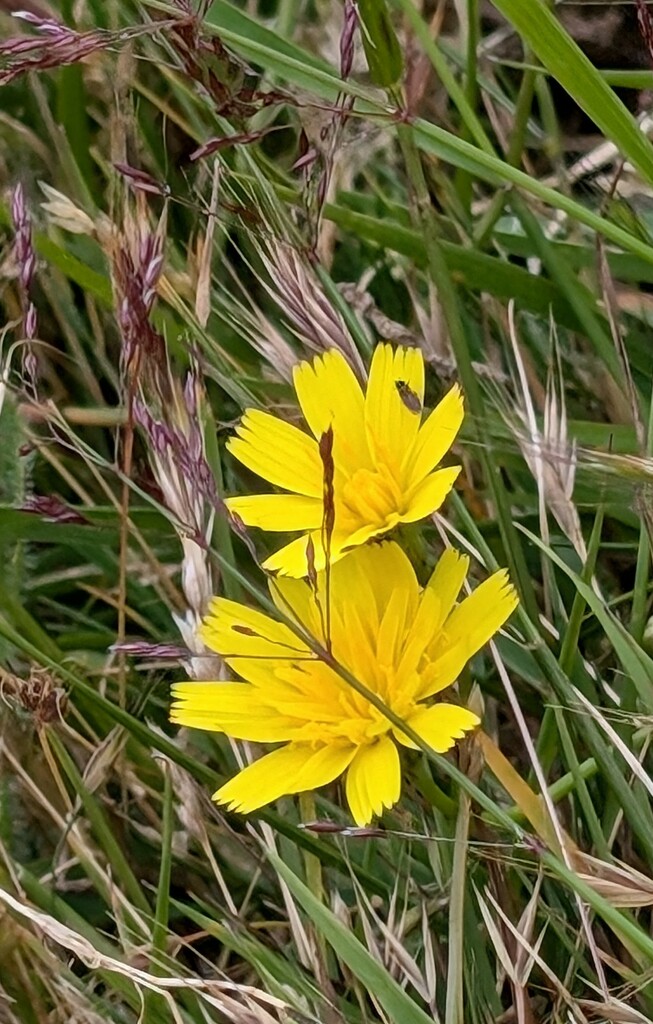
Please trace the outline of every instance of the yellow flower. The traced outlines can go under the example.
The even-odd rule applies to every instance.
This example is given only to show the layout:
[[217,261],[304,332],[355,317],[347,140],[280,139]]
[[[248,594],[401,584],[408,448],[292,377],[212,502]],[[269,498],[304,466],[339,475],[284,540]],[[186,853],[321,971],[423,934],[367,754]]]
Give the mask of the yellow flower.
[[[186,682],[175,685],[171,720],[178,724],[225,733],[241,740],[285,744],[243,770],[214,794],[213,798],[247,813],[284,795],[319,788],[347,772],[346,795],[354,820],[362,826],[398,800],[400,793],[400,764],[397,743],[412,748],[411,741],[285,625],[232,600],[217,598],[201,630],[202,637],[246,682]],[[332,656],[419,734],[436,751],[445,752],[480,720],[464,707],[431,701],[434,695],[453,683],[470,657],[494,635],[515,608],[517,600],[505,570],[495,573],[459,604],[455,604],[467,574],[468,558],[448,549],[422,591],[408,558],[396,544],[388,541],[358,549],[332,569],[328,612],[325,573],[318,574],[318,599],[308,582],[284,577],[269,582],[275,605],[325,647],[328,622]]]
[[330,542],[330,563],[337,561],[347,551],[389,531],[398,524],[415,522],[439,509],[452,487],[461,467],[434,470],[455,439],[463,418],[463,403],[459,387],[453,387],[429,416],[421,423],[424,394],[424,362],[420,350],[380,344],[375,350],[365,394],[340,351],[332,350],[310,363],[301,363],[294,370],[294,384],[301,409],[312,435],[263,411],[248,409],[227,448],[241,463],[276,486],[292,493],[255,495],[227,499],[227,506],[247,525],[271,531],[307,531],[302,536],[274,554],[264,565],[268,570],[297,578],[307,575],[307,536],[313,539],[315,568],[323,568],[326,560],[322,542],[324,469],[317,442],[331,426],[333,430],[335,528]]

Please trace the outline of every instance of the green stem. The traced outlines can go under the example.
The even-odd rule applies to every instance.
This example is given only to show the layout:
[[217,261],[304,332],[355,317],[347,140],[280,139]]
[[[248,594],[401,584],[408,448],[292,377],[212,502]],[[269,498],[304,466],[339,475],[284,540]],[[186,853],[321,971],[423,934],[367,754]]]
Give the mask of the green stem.
[[464,1024],[465,1019],[463,977],[464,973],[464,954],[465,944],[464,911],[467,882],[467,868],[468,838],[471,806],[469,797],[463,793],[460,802],[456,826],[453,865],[451,877],[448,930],[449,937],[445,1018],[445,1024]]
[[[119,880],[125,894],[140,912],[149,916],[151,909],[140,885],[133,873],[125,855],[93,794],[87,787],[73,760],[55,731],[50,729],[47,737],[70,783],[83,806],[97,841],[103,850],[111,867],[114,877]],[[132,926],[138,931],[140,927],[135,917]]]
[[174,820],[172,777],[169,763],[164,761],[162,767],[164,780],[161,846],[161,854],[154,924],[152,932],[152,974],[163,973],[159,955],[165,953],[169,924],[170,888],[172,865],[172,843]]
[[533,621],[537,621],[538,611],[530,573],[526,564],[521,543],[513,524],[509,502],[501,480],[499,465],[491,456],[487,446],[487,436],[483,434],[482,427],[485,418],[483,403],[476,373],[473,367],[464,325],[458,302],[457,293],[437,237],[437,224],[433,212],[419,152],[415,144],[410,124],[399,124],[398,135],[413,193],[413,217],[425,241],[430,276],[436,289],[469,409],[478,447],[478,455],[495,504],[506,557],[513,581],[519,588],[523,603]]
[[[651,548],[650,525],[647,521],[646,516],[642,516],[640,527],[638,549],[630,626],[632,635],[637,643],[641,645],[643,639],[647,616],[648,596],[648,588],[651,572]],[[650,456],[653,451],[653,392],[651,397],[647,430],[645,455]],[[643,494],[641,500],[646,500]]]

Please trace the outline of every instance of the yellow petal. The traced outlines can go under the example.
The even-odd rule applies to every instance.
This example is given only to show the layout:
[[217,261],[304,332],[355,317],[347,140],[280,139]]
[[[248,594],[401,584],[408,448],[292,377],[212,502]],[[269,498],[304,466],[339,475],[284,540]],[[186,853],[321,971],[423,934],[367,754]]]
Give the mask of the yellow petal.
[[[466,577],[469,565],[469,557],[451,549],[445,549],[421,595],[418,610],[406,635],[403,652],[397,672],[398,678],[404,678],[416,669],[424,652],[434,644],[433,650],[437,650],[437,643],[446,619],[450,616]],[[428,693],[432,672],[425,676],[425,685],[418,677],[414,679],[412,688],[415,696],[423,694],[423,685]]]
[[364,547],[360,547],[353,551],[334,568],[332,575],[333,596],[336,603],[355,603],[363,611],[370,605],[375,614],[374,621],[376,630],[395,591],[400,590],[406,594],[410,613],[416,610],[419,591],[419,586],[412,564],[403,550],[393,541],[385,541]]
[[381,526],[371,524],[367,524],[357,529],[350,533],[343,532],[336,535],[336,540],[339,554],[339,558],[355,549],[364,545],[370,540],[382,536],[395,526],[399,521],[399,515],[395,517],[387,517],[391,521]]
[[436,642],[429,654],[434,660],[429,672],[428,682],[421,696],[425,697],[437,692],[454,682],[467,662],[503,625],[517,606],[518,600],[514,587],[510,584],[507,571],[500,570],[480,585],[474,592],[455,608],[444,624],[443,638]]
[[376,347],[372,360],[365,402],[365,421],[368,445],[375,462],[385,464],[397,478],[405,461],[417,438],[420,425],[424,391],[424,364],[422,354],[418,349],[400,347],[395,350],[388,344],[381,344]]
[[236,710],[242,711],[255,698],[255,692],[249,684],[234,682],[204,682],[189,681],[173,684],[171,690],[174,702],[170,713],[179,724],[187,724],[179,717],[186,713],[190,714],[207,711],[216,713],[220,710],[230,713]]
[[380,627],[390,603],[400,616],[401,623],[409,621],[417,611],[419,595],[419,585],[410,561],[400,547],[391,541],[355,549],[333,567],[331,574],[331,636],[334,653],[355,674],[370,679],[376,677],[377,650],[379,643],[384,654],[377,657],[387,657],[390,649],[399,649],[399,635],[393,635],[400,626],[400,622],[387,617],[383,637],[379,636]]
[[444,397],[431,413],[419,430],[415,443],[409,454],[404,468],[406,476],[413,484],[419,482],[437,466],[454,441],[463,421],[464,415],[463,397],[459,386],[455,385]]
[[268,584],[271,597],[275,605],[283,615],[290,616],[313,633],[315,608],[314,596],[309,585],[304,580],[285,576],[279,576],[269,579]]
[[[299,579],[308,576],[308,536],[303,536],[293,541],[269,557],[263,564],[263,568],[272,573]],[[343,558],[353,544],[352,535],[341,531],[335,531],[330,540],[330,565],[333,566]],[[323,543],[322,529],[309,532],[313,543],[313,564],[316,572],[322,571],[326,565],[326,559]],[[384,531],[369,527],[356,533],[366,540]],[[362,539],[356,543],[363,543]]]
[[357,748],[352,745],[345,745],[330,744],[314,750],[304,763],[296,783],[297,787],[294,792],[316,789],[331,782],[338,777],[348,768],[356,753]]
[[237,437],[232,437],[227,444],[228,450],[244,465],[273,484],[289,491],[322,499],[323,487],[323,468],[316,441],[294,426],[266,412],[251,409],[246,411],[237,430]]
[[293,373],[294,384],[301,408],[310,429],[318,440],[331,425],[334,431],[334,460],[338,466],[348,468],[351,473],[360,468],[370,468],[372,464],[366,441],[364,423],[364,399],[362,390],[351,368],[341,353],[334,348],[311,362],[303,362],[296,366]]
[[228,804],[231,809],[247,813],[261,807],[282,796],[317,788],[332,781],[347,767],[355,752],[354,748],[330,746],[315,750],[307,744],[290,744],[265,756],[243,770],[214,794],[213,799],[220,803]]
[[[440,606],[439,598],[428,585],[420,597],[417,610],[404,636],[396,674],[397,684],[402,687],[402,693],[408,697],[413,697],[419,690],[422,681],[416,671],[424,653],[436,635],[439,627],[435,625],[438,621]],[[405,688],[410,686],[410,692]]]
[[401,776],[399,756],[395,744],[388,736],[382,736],[377,742],[360,747],[350,766],[347,774],[346,791],[347,799],[354,819],[357,825],[366,826],[374,816],[382,814],[383,809],[393,806],[399,798],[401,786]]
[[280,742],[291,739],[299,724],[292,719],[275,713],[273,708],[260,703],[260,693],[248,683],[205,682],[187,682],[173,685],[172,692],[174,700],[170,713],[170,719],[174,724],[211,731],[223,732],[235,738],[259,742]]
[[[417,612],[419,597],[419,585],[410,561],[400,547],[392,541],[358,548],[333,564],[330,578],[331,636],[334,651],[352,671],[358,672],[378,646],[379,658],[390,659],[390,651],[398,657],[403,632]],[[326,606],[326,578],[321,572],[318,578],[318,593],[322,615],[316,605],[314,595],[307,584],[278,575],[269,583],[273,598],[279,609],[295,615],[317,639],[322,640]],[[306,540],[302,538],[278,552],[265,565],[282,565],[288,574],[306,573]],[[322,548],[316,548],[316,561],[318,569],[323,566]],[[379,630],[384,617],[386,625],[381,636]],[[296,559],[294,563],[288,556],[291,550]],[[389,606],[393,609],[392,615],[388,615]]]
[[209,613],[199,630],[200,637],[209,648],[222,655],[229,664],[240,657],[250,658],[290,659],[308,654],[308,649],[289,627],[272,619],[261,612],[225,598],[216,598],[211,604]]
[[320,499],[299,494],[266,494],[227,498],[225,503],[230,512],[236,513],[245,525],[272,531],[288,532],[298,530],[310,530],[321,526],[323,514],[323,505]]
[[444,551],[437,564],[428,582],[426,589],[436,595],[438,602],[438,609],[431,622],[431,637],[436,636],[453,609],[469,570],[469,557],[453,549],[449,548]]
[[[414,616],[414,602],[410,600],[413,595],[410,588],[399,585],[394,588],[381,619],[377,635],[376,656],[379,666],[392,669],[398,664],[401,651],[404,644],[410,621]],[[385,698],[390,698],[392,694],[388,693]]]
[[[263,562],[263,568],[271,573],[300,579],[308,575],[308,563],[307,550],[308,536],[302,536],[280,549]],[[321,550],[321,530],[311,532],[314,546],[316,569]]]
[[[463,738],[464,734],[480,725],[480,719],[474,713],[463,707],[444,703],[440,703],[430,707],[422,707],[406,719],[407,724],[436,752],[443,753],[452,748],[457,740]],[[394,729],[396,739],[404,745],[413,749],[419,749],[400,729]]]
[[461,470],[461,467],[450,467],[438,471],[428,476],[412,489],[407,498],[407,511],[401,515],[401,521],[407,523],[416,522],[430,515],[439,509],[451,490]]

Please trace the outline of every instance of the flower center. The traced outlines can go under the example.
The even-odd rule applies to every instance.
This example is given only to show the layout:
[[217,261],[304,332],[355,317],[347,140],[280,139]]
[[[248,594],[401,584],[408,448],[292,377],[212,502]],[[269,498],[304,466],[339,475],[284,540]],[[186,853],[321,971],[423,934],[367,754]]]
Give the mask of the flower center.
[[377,470],[359,469],[351,476],[343,486],[342,503],[347,512],[359,523],[380,526],[393,526],[405,511],[405,497],[396,479],[385,464],[379,464]]

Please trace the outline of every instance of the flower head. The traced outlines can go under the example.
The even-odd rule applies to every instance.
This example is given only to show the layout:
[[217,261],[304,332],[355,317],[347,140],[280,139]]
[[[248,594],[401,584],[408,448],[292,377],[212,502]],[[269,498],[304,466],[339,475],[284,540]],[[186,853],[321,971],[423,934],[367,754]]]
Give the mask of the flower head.
[[312,538],[315,568],[323,568],[327,560],[323,534],[325,469],[318,442],[332,427],[334,467],[332,485],[335,524],[328,544],[330,564],[341,558],[347,551],[389,531],[398,524],[416,522],[439,508],[453,485],[461,467],[434,470],[455,439],[463,418],[463,403],[459,388],[454,386],[422,424],[424,392],[424,362],[420,350],[380,344],[375,350],[365,394],[341,352],[333,349],[311,363],[303,362],[294,369],[294,383],[301,409],[312,435],[261,410],[247,410],[228,448],[241,463],[276,486],[292,493],[254,495],[227,499],[227,506],[247,525],[274,531],[302,531],[304,535],[278,551],[264,563],[268,570],[294,577],[306,576],[308,567],[307,540]]
[[226,683],[183,682],[174,686],[173,723],[222,732],[241,740],[285,744],[241,771],[215,794],[213,799],[247,813],[284,795],[315,789],[346,773],[346,795],[354,820],[361,826],[398,800],[400,792],[400,762],[397,744],[412,748],[413,742],[337,672],[337,664],[348,670],[437,752],[445,752],[480,720],[465,707],[433,701],[433,696],[453,683],[466,663],[506,621],[518,602],[505,570],[495,573],[460,603],[456,603],[467,573],[468,558],[449,549],[444,553],[424,590],[420,588],[409,559],[394,542],[361,547],[331,569],[327,615],[326,574],[318,573],[317,592],[305,581],[281,577],[269,583],[275,605],[329,651],[329,657],[319,656],[287,625],[231,600],[216,598],[202,628],[203,641],[246,681]]

